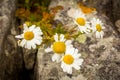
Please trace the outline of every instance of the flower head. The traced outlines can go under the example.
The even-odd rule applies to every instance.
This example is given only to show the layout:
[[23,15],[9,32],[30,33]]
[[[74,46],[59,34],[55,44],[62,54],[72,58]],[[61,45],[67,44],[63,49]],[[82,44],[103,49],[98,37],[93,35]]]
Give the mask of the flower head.
[[35,26],[36,25],[33,25],[28,28],[28,27],[25,23],[23,26],[24,28],[23,33],[20,35],[14,36],[17,38],[21,39],[18,44],[19,45],[28,49],[32,49],[31,48],[35,49],[36,47],[36,45],[40,45],[42,41],[42,36],[41,38],[42,32],[40,28]]
[[92,28],[93,32],[96,32],[96,38],[103,38],[104,33],[103,30],[105,27],[104,28],[103,23],[98,19],[94,18],[91,20]]
[[65,54],[62,58],[61,68],[62,68],[64,72],[66,72],[70,74],[72,74],[72,67],[73,67],[77,70],[81,69],[80,68],[80,65],[82,65],[83,59],[78,58],[82,55],[80,54],[78,54],[78,49],[72,48],[67,48]]
[[[57,32],[54,36],[54,38],[55,42],[51,45],[51,48],[48,48],[44,51],[48,52],[50,51],[50,50],[54,52],[54,55],[52,57],[52,61],[54,61],[59,62],[62,56],[62,54],[63,56],[66,50],[66,48],[71,47],[73,47],[72,42],[71,40],[67,40],[65,39],[63,34],[58,35]],[[47,51],[47,50],[48,50],[49,51]]]
[[74,15],[75,21],[74,19],[75,24],[79,27],[79,29],[83,34],[83,32],[88,33],[89,31],[90,26],[88,21],[87,20],[85,16],[85,14],[83,14],[80,10],[76,10],[75,14]]

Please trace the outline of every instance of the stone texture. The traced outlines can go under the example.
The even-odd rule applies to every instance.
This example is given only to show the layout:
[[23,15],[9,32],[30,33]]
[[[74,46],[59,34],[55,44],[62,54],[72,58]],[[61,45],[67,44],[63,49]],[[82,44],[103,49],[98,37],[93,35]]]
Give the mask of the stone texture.
[[14,32],[16,31],[13,31],[15,27],[15,23],[14,14],[16,7],[16,0],[1,0],[0,3],[0,80],[19,80],[23,78],[21,77],[22,69],[21,71],[22,65],[22,59],[21,55],[22,56],[18,49],[16,40],[14,36]]
[[[105,35],[103,39],[96,39],[95,36],[91,36],[91,35],[87,36],[87,40],[84,44],[77,42],[78,41],[73,42],[74,46],[79,49],[80,53],[82,54],[82,58],[84,58],[84,62],[80,71],[73,70],[73,74],[68,74],[63,72],[61,68],[59,63],[54,63],[51,61],[51,57],[54,53],[45,53],[43,48],[39,49],[37,54],[36,55],[37,50],[30,50],[21,49],[17,44],[17,40],[15,39],[15,35],[19,34],[19,30],[16,26],[16,20],[14,16],[14,13],[16,8],[17,0],[0,0],[0,80],[51,80],[75,80],[79,79],[82,80],[119,80],[120,78],[120,44],[119,33],[117,29],[119,28],[119,21],[116,21],[120,19],[120,9],[119,11],[120,5],[119,0],[113,1],[115,0],[87,0],[85,3],[86,5],[91,6],[97,8],[97,9],[99,13],[97,16],[103,21],[104,21],[106,29],[105,30]],[[61,5],[65,8],[63,10],[59,11],[55,18],[56,20],[64,25],[74,25],[70,23],[72,23],[72,19],[68,16],[67,11],[68,11],[72,8],[76,8],[76,1],[83,1],[81,0],[51,0],[51,4],[50,4],[49,8],[59,5]],[[114,27],[115,21],[117,27]],[[36,59],[37,56],[37,61]]]
[[[28,51],[22,50],[19,46],[18,48],[17,41],[15,38],[15,34],[16,36],[19,32],[19,30],[16,26],[17,24],[15,16],[15,11],[17,7],[16,4],[17,4],[17,0],[0,0],[0,80],[24,80],[28,79],[31,80],[34,76],[35,55],[35,51]],[[23,52],[27,54],[25,56],[23,53]]]
[[[82,55],[82,57],[84,60],[82,67],[80,71],[77,71],[73,69],[73,74],[70,74],[72,75],[63,72],[60,66],[60,64],[54,63],[51,61],[51,57],[53,53],[45,53],[43,49],[43,51],[38,51],[38,61],[41,61],[36,65],[38,65],[38,69],[39,73],[38,72],[39,77],[38,80],[70,80],[77,79],[77,77],[82,75],[82,79],[80,76],[79,79],[82,80],[119,80],[120,78],[120,74],[119,67],[120,69],[119,62],[120,59],[119,54],[120,54],[119,35],[115,28],[113,28],[114,26],[110,19],[112,19],[111,17],[109,18],[106,13],[99,11],[101,10],[105,7],[106,7],[109,2],[109,0],[95,0],[93,3],[93,0],[87,0],[92,2],[85,2],[85,4],[87,4],[90,6],[97,8],[99,10],[97,16],[98,17],[104,22],[105,26],[106,29],[104,30],[105,34],[103,39],[97,39],[91,34],[88,35],[87,38],[86,42],[84,44],[82,43],[76,42],[78,41],[73,42],[74,46],[79,49],[79,51]],[[57,12],[55,19],[64,25],[72,25],[71,22],[72,21],[70,17],[68,17],[67,11],[71,10],[69,9],[71,8],[75,8],[76,4],[75,0],[52,0],[51,5],[50,3],[50,8],[61,4],[63,6],[63,10]],[[71,2],[73,3],[68,3]],[[99,4],[100,6],[97,5]],[[101,3],[103,4],[100,4]],[[43,53],[45,54],[42,54]]]
[[[119,7],[120,9],[120,4],[119,0],[113,1],[115,0],[86,0],[85,4],[89,6],[93,6],[99,11],[100,15],[103,13],[108,17],[109,17],[109,19],[112,23],[113,26],[112,27],[116,32],[116,33],[120,34],[119,30],[117,29],[120,29],[116,27],[115,22],[119,20],[120,18],[120,12]],[[120,37],[120,36],[119,35],[119,37]]]

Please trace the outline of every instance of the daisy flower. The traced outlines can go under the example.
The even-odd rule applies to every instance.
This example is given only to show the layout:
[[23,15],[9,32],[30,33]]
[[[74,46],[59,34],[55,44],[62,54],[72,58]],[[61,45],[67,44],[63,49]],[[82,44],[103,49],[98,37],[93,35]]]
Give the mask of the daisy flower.
[[33,25],[29,27],[25,24],[23,26],[24,28],[23,33],[14,37],[21,39],[21,41],[20,39],[18,45],[26,48],[29,49],[33,48],[34,50],[36,47],[36,45],[40,45],[42,43],[42,39],[41,35],[43,34],[40,28],[41,27],[35,27],[37,26]]
[[80,54],[78,54],[78,49],[72,48],[67,48],[65,54],[62,58],[61,68],[62,68],[64,72],[66,72],[70,74],[72,74],[72,67],[73,67],[77,70],[81,69],[80,68],[80,65],[82,65],[83,59],[78,58],[82,55]]
[[93,33],[94,31],[96,34],[96,38],[103,38],[104,33],[103,30],[105,27],[104,28],[103,24],[99,19],[93,18],[91,21]]
[[75,21],[74,19],[75,24],[79,27],[79,29],[83,34],[83,32],[87,33],[91,31],[89,30],[90,28],[89,22],[87,20],[85,16],[86,15],[81,12],[82,11],[77,10],[74,15]]
[[54,53],[54,55],[52,57],[52,61],[54,61],[59,62],[62,56],[63,55],[64,55],[65,50],[66,52],[66,48],[70,47],[74,47],[72,45],[72,41],[71,40],[67,40],[65,39],[63,34],[60,34],[60,37],[57,33],[54,35],[54,39],[55,41],[51,46],[51,48],[48,48],[44,51],[48,52],[53,51]]

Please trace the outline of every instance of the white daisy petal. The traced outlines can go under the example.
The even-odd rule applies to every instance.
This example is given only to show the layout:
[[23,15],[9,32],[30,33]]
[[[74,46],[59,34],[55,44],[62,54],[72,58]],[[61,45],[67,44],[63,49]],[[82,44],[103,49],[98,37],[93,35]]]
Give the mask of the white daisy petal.
[[80,65],[82,64],[83,60],[84,59],[77,59],[75,62],[75,64]]
[[60,41],[63,42],[65,41],[64,36],[62,33],[60,36]]
[[15,36],[15,38],[23,38],[23,36],[22,35],[19,35]]
[[68,70],[66,72],[70,74],[72,74],[72,69],[69,65],[66,70]]
[[68,40],[64,43],[67,45],[71,45],[72,43],[72,41],[70,40]]
[[54,36],[54,39],[57,43],[58,39],[58,35],[57,32]]
[[24,28],[23,32],[27,31],[28,29],[27,25],[25,24],[23,24],[23,28]]
[[74,52],[74,48],[68,48],[68,50],[67,48],[65,53],[68,54],[73,54]]
[[42,35],[43,34],[41,30],[40,31],[40,27],[36,27],[33,32],[36,33],[37,31],[38,35]]
[[81,66],[77,65],[72,66],[77,70],[81,69],[80,68],[80,67]]
[[24,46],[26,42],[26,40],[24,39],[20,42],[20,46],[24,47]]
[[61,56],[62,55],[54,54],[52,57],[52,61],[54,62],[57,61],[55,62],[60,62]]
[[36,39],[33,40],[34,44],[39,45],[41,44],[41,41]]
[[45,49],[45,53],[46,51],[47,53],[52,51],[52,48],[49,47]]
[[[72,74],[72,67],[73,67],[77,70],[79,70],[81,65],[82,65],[83,61],[84,60],[79,58],[80,56],[80,54],[78,54],[78,50],[74,48],[68,48],[70,49],[66,48],[69,50],[66,50],[65,54],[62,58],[61,68],[62,68],[64,72],[66,72],[70,74]],[[68,53],[67,54],[67,52],[68,52]]]
[[[37,28],[38,27],[34,27],[37,25],[33,25],[28,28],[26,24],[23,24],[24,27],[23,34],[15,36],[17,38],[22,39],[20,41],[22,42],[19,42],[19,45],[28,49],[32,49],[31,48],[35,49],[36,47],[36,45],[40,45],[42,42],[42,37],[40,36],[42,33],[42,32],[39,27]],[[38,29],[38,30],[37,31],[37,29]]]
[[63,62],[62,61],[61,68],[62,68],[65,73],[67,69],[67,68],[65,63]]
[[100,33],[98,31],[94,34],[96,34],[96,38],[100,38]]
[[34,50],[36,47],[37,46],[33,43],[32,42],[31,46]]
[[29,30],[32,31],[35,29],[35,25],[31,25],[33,26],[29,27]]
[[28,41],[26,43],[26,48],[31,49],[31,43],[32,42]]

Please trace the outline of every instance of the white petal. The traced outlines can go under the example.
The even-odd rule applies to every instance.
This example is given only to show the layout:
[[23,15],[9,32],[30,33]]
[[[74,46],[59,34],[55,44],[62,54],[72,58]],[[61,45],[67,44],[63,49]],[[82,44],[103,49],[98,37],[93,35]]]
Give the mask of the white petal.
[[60,41],[63,42],[65,41],[64,36],[62,33],[60,36]]
[[67,68],[65,63],[63,61],[61,64],[61,68],[62,68],[65,73],[67,69]]
[[15,38],[23,38],[23,36],[22,35],[19,35],[15,36]]
[[73,46],[72,44],[70,45],[66,45],[66,49],[70,49],[74,47]]
[[82,65],[83,61],[83,59],[78,59],[74,61],[74,64],[81,65]]
[[45,53],[46,51],[47,53],[52,51],[52,48],[49,47],[45,49]]
[[41,31],[40,28],[41,27],[37,27],[33,30],[37,32]]
[[65,54],[73,54],[74,52],[74,48],[67,48]]
[[36,25],[33,25],[29,27],[29,30],[32,31],[34,30],[35,26]]
[[75,64],[72,66],[77,70],[81,69],[79,68],[81,67]]
[[30,49],[31,49],[31,41],[26,41],[26,43],[25,48]]
[[72,67],[68,66],[67,67],[66,72],[70,74],[72,74]]
[[33,49],[36,49],[36,46],[33,42],[32,45],[31,45]]
[[26,45],[26,40],[24,39],[20,42],[20,46],[24,47],[25,43]]
[[23,24],[23,28],[24,28],[23,32],[29,31],[28,30],[28,26],[25,24]]
[[78,54],[78,49],[75,49],[74,54]]
[[39,27],[36,27],[33,32],[39,34],[37,35],[42,35],[43,34]]
[[64,43],[67,45],[71,45],[72,43],[72,41],[70,40],[68,40]]
[[42,40],[42,37],[40,36],[35,35],[35,37],[34,38],[38,40]]
[[78,54],[74,53],[73,56],[75,59],[79,59],[79,58],[81,55],[82,54]]
[[101,38],[103,38],[104,32],[102,31],[99,33],[101,34]]
[[52,61],[54,62],[57,61],[55,62],[60,62],[61,56],[61,55],[54,53],[54,55],[52,57]]
[[100,38],[100,34],[97,30],[96,33],[96,38]]
[[57,32],[54,36],[54,39],[57,43],[58,39],[58,35]]
[[34,42],[32,43],[39,45],[41,44],[41,40],[34,39],[30,42]]

